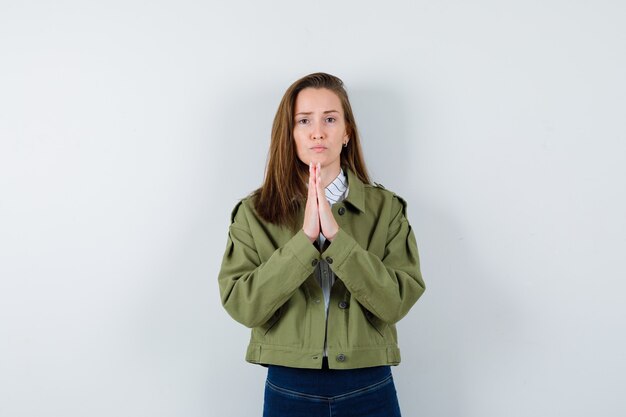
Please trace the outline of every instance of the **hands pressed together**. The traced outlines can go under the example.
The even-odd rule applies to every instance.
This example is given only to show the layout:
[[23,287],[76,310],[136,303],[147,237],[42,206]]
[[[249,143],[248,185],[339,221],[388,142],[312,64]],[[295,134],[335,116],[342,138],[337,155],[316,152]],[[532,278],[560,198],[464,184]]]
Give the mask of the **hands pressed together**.
[[321,232],[327,240],[332,241],[340,228],[333,215],[330,204],[326,197],[324,188],[321,182],[321,166],[319,162],[317,164],[309,163],[309,173],[308,192],[303,225],[303,230],[312,243],[316,240]]

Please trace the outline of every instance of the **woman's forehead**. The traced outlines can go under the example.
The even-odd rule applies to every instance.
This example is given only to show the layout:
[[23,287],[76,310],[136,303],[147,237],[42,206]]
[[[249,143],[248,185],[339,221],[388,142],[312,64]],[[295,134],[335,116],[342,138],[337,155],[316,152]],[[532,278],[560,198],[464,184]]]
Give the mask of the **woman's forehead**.
[[307,88],[300,91],[296,99],[294,113],[326,113],[335,112],[342,113],[342,107],[341,102],[337,94],[330,90],[323,88],[319,89]]

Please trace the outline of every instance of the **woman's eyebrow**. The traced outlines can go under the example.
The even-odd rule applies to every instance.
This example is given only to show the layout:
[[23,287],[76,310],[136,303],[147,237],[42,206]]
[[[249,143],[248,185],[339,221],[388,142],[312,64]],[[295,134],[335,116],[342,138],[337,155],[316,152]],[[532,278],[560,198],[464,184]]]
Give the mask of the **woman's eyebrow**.
[[[295,116],[302,115],[310,115],[314,113],[312,112],[300,112],[295,114],[297,115]],[[328,111],[324,111],[323,114],[336,113],[340,113],[336,110],[326,110]]]

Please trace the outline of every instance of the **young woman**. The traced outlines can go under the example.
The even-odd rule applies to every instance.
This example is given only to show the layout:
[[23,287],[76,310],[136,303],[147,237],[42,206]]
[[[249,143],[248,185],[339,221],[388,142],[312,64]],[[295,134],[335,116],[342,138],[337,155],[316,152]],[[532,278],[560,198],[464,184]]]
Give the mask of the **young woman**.
[[262,186],[238,203],[232,211],[227,244],[218,278],[223,306],[234,319],[252,329],[245,360],[268,367],[264,409],[264,417],[321,416],[401,416],[390,367],[401,363],[395,323],[404,317],[424,291],[415,237],[406,216],[406,202],[392,192],[370,182],[363,158],[355,121],[347,94],[340,79],[326,73],[315,73],[304,77],[292,84],[283,96],[273,123],[268,163]]

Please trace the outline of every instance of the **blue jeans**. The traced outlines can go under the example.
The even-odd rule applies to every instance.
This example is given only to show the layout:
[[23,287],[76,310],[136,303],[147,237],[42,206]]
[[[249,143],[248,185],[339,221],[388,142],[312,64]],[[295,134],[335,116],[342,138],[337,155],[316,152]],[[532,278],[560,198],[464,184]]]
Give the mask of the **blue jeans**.
[[386,366],[346,370],[314,369],[301,369],[270,365],[266,381],[263,417],[397,417],[401,417],[399,405],[390,367]]

